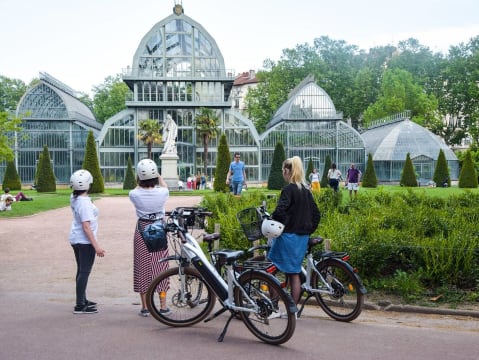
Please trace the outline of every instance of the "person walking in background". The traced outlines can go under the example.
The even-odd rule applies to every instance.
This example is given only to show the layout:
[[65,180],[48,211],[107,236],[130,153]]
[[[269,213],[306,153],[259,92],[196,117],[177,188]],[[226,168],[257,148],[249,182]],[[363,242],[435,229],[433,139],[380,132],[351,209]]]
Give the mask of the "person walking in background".
[[282,190],[276,208],[272,214],[273,219],[280,222],[284,225],[284,231],[279,237],[273,240],[272,246],[268,254],[268,258],[277,266],[279,270],[287,274],[293,299],[298,305],[301,295],[301,282],[300,277],[301,267],[307,248],[309,237],[316,229],[320,220],[320,212],[306,183],[304,175],[303,164],[299,157],[295,156],[287,159],[283,162],[283,178],[288,183]]
[[3,201],[5,197],[9,195],[14,197],[15,201],[32,201],[33,199],[34,198],[28,197],[22,192],[21,191],[19,192],[15,195],[11,195],[10,192],[10,188],[6,187],[4,190],[4,194],[1,196],[0,201]]
[[246,185],[246,179],[245,166],[244,162],[240,160],[241,156],[240,156],[239,152],[234,152],[234,159],[231,163],[226,178],[226,183],[232,187],[233,195],[240,197],[242,191],[243,185]]
[[313,192],[317,192],[319,193],[321,188],[320,183],[320,175],[315,167],[310,175],[309,173],[309,180],[311,184],[311,189]]
[[342,174],[340,170],[336,168],[336,164],[332,163],[331,167],[328,171],[327,177],[329,182],[330,187],[336,192],[338,191],[339,187],[339,182],[342,178]]
[[69,241],[72,246],[77,266],[76,279],[76,303],[73,314],[92,314],[98,312],[96,303],[87,299],[86,290],[88,281],[95,259],[95,255],[101,257],[105,256],[105,250],[101,248],[97,240],[98,220],[98,210],[88,195],[93,179],[92,175],[86,170],[81,169],[73,173],[70,179],[70,184],[73,191],[70,199],[70,203],[73,216],[69,237]]
[[352,199],[352,194],[354,190],[354,195],[356,198],[360,180],[362,174],[361,171],[356,168],[354,163],[351,163],[350,167],[347,171],[346,178],[346,184],[348,188],[349,192],[350,199]]
[[[166,200],[169,198],[169,191],[166,183],[159,173],[156,163],[150,159],[144,159],[139,162],[137,166],[137,187],[129,192],[130,201],[134,204],[138,221],[134,234],[134,248],[133,279],[134,291],[140,294],[141,304],[140,316],[148,317],[149,313],[146,304],[146,293],[151,282],[160,272],[168,269],[168,262],[160,262],[158,261],[168,255],[168,249],[161,251],[150,253],[147,248],[140,232],[149,224],[164,217]],[[157,290],[160,295],[165,295],[169,285],[167,282],[161,282],[158,287]],[[169,311],[166,306],[166,297],[160,296],[160,312],[168,313]]]

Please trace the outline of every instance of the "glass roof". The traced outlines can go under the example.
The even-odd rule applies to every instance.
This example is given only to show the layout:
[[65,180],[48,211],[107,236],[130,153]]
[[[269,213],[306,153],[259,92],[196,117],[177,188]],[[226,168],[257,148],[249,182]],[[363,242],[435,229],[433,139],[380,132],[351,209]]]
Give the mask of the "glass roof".
[[417,157],[424,156],[436,160],[441,148],[444,152],[446,160],[457,160],[457,158],[452,150],[437,136],[421,126],[407,119],[391,123],[368,130],[361,134],[365,143],[367,153],[372,153],[374,161],[405,161],[408,152],[413,160]]

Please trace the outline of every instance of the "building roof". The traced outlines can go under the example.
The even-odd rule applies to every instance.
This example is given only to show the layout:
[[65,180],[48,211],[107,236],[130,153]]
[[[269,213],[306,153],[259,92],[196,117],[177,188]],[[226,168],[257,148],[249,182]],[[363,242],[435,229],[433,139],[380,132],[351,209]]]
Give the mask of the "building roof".
[[411,159],[422,156],[437,160],[441,148],[444,152],[446,160],[457,160],[457,158],[452,150],[437,136],[428,130],[416,123],[407,119],[399,121],[393,121],[366,131],[361,134],[364,140],[367,153],[371,153],[374,161],[404,161],[409,152]]

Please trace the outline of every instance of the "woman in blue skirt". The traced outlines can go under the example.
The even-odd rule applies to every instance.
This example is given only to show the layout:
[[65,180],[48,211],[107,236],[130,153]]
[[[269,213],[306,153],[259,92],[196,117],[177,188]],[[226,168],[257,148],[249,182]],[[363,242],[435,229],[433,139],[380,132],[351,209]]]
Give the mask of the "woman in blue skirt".
[[291,290],[292,296],[296,304],[299,303],[301,294],[301,286],[300,275],[302,262],[306,252],[309,237],[316,229],[320,220],[320,213],[310,190],[306,184],[302,160],[297,156],[284,160],[282,170],[284,179],[288,184],[283,188],[275,210],[272,215],[273,219],[282,223],[285,227],[283,232],[278,238],[274,239],[268,258],[277,266],[279,270],[287,274]]

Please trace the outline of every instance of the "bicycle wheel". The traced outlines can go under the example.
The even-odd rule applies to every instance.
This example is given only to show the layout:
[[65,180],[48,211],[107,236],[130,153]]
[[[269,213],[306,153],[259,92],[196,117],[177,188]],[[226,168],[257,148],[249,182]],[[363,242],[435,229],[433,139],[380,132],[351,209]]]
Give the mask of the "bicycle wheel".
[[[163,272],[153,280],[149,287],[146,295],[147,307],[153,317],[164,324],[175,327],[185,327],[197,323],[206,318],[213,308],[215,303],[216,297],[212,291],[206,284],[197,270],[189,267],[175,267]],[[166,287],[168,291],[159,293],[166,296],[166,304],[168,311],[161,311],[160,298],[157,287],[163,288]]]
[[[275,345],[284,343],[290,339],[294,332],[296,323],[295,312],[296,308],[292,299],[280,286],[276,279],[272,276],[264,272],[251,270],[243,273],[239,276],[238,281],[241,287],[235,287],[234,294],[236,306],[248,308],[258,307],[258,312],[250,312],[244,311],[240,312],[241,317],[247,328],[258,338],[266,343]],[[254,304],[249,301],[252,300]]]
[[[332,318],[339,321],[349,322],[357,318],[361,314],[364,297],[361,288],[362,287],[355,273],[345,264],[335,259],[327,259],[318,263],[316,267],[323,278],[325,283],[317,273],[313,272],[311,281],[311,285],[314,289],[325,290],[321,292],[315,292],[316,299],[323,310]],[[331,290],[327,290],[326,283],[330,286]]]

